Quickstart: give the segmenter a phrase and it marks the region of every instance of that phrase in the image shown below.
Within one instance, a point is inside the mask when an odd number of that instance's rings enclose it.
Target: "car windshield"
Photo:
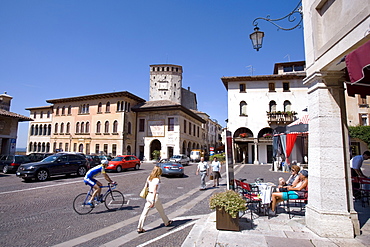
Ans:
[[[56,158],[57,160],[59,156],[53,155],[51,156],[49,156],[42,160],[41,162],[52,162],[56,160]]]
[[[117,157],[111,160],[112,161],[122,161],[123,157]]]

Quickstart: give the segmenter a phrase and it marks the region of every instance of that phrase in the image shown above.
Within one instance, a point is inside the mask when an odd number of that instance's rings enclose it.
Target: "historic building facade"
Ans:
[[[18,122],[29,121],[33,120],[30,118],[16,113],[10,112],[10,109],[12,97],[5,92],[4,94],[0,94],[0,154],[15,154],[16,150],[16,146],[18,126]]]
[[[307,113],[308,100],[307,95],[308,88],[302,82],[305,77],[305,61],[297,62],[277,63],[274,67],[274,73],[270,75],[228,77],[221,78],[228,93],[228,113],[227,130],[231,131],[233,138],[233,155],[235,162],[260,164],[258,163],[273,163],[273,149],[272,136],[277,128],[286,126]],[[303,162],[304,153],[293,150],[290,159],[299,162]]]
[[[122,154],[134,154],[143,159],[151,160],[153,156],[153,150],[159,150],[161,158],[168,158],[174,154],[184,154],[189,155],[192,149],[203,149],[208,152],[210,147],[220,147],[221,126],[215,120],[211,120],[208,115],[197,110],[196,94],[187,89],[182,88],[182,67],[178,65],[150,65],[150,83],[149,96],[151,100],[147,102],[143,99],[126,91],[47,100],[51,106],[27,108],[35,122],[30,123],[27,153],[36,152],[49,152],[66,151],[101,154],[102,153],[114,156]]]

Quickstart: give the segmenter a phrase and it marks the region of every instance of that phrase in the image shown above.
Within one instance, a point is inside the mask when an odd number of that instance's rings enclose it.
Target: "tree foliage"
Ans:
[[[353,126],[349,127],[349,133],[350,137],[355,138],[357,138],[365,142],[368,146],[370,149],[370,126],[360,126],[352,127]]]

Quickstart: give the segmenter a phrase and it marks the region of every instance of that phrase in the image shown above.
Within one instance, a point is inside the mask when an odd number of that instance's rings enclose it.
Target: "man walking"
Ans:
[[[351,177],[354,177],[367,178],[363,173],[361,169],[362,165],[364,160],[366,160],[370,158],[370,151],[366,151],[362,154],[364,155],[358,155],[352,158],[350,162],[351,172]],[[360,183],[356,181],[352,181],[353,196],[357,199],[358,199],[361,197],[360,188],[361,188],[361,184]]]
[[[201,159],[199,163],[198,164],[196,174],[197,176],[200,172],[201,177],[201,181],[200,190],[205,190],[206,188],[206,184],[205,180],[208,175],[208,171],[209,167],[207,162],[204,161],[204,157],[201,157]]]

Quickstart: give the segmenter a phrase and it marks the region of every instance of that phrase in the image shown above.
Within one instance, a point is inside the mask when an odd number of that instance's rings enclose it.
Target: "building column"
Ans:
[[[258,140],[256,137],[254,140],[254,158],[255,156],[254,164],[258,165],[259,164],[258,157]]]
[[[359,233],[359,225],[357,215],[353,208],[353,204],[349,160],[349,146],[344,91],[342,73],[321,73],[317,72],[304,80],[304,84],[308,85],[309,119],[309,167],[309,195],[305,218],[307,227],[322,237],[328,237],[353,238],[355,234]]]

